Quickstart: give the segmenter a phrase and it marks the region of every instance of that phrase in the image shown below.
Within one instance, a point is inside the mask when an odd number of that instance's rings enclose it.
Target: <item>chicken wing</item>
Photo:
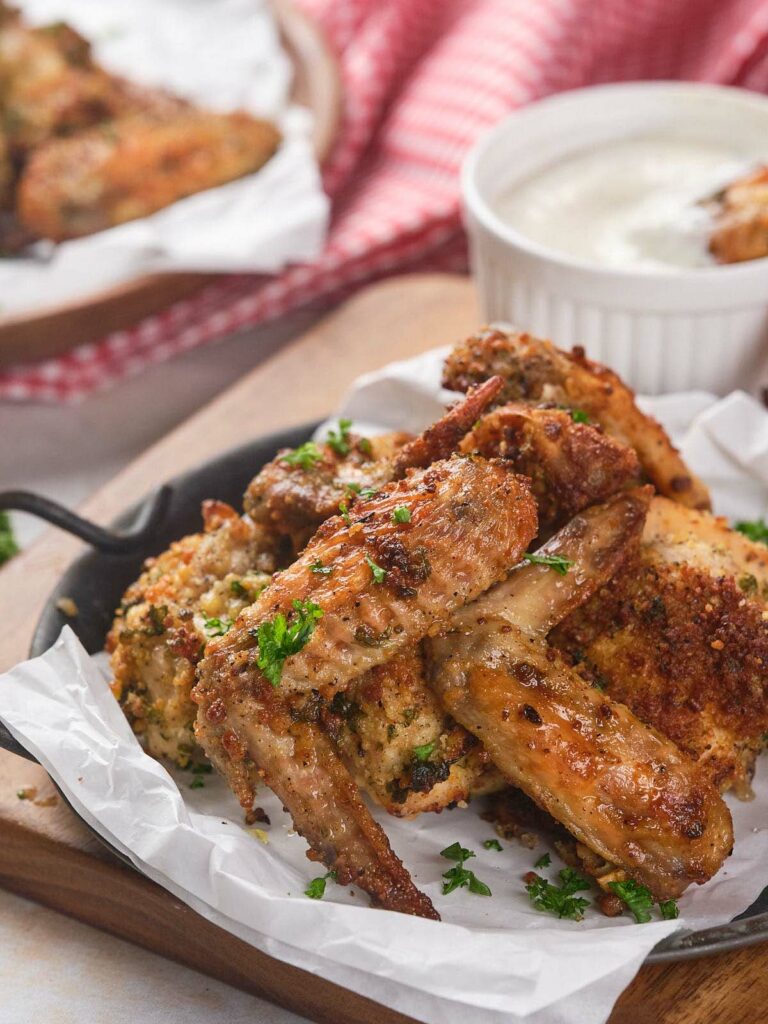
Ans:
[[[512,403],[485,414],[462,440],[460,447],[463,452],[476,452],[486,457],[510,458],[516,471],[530,478],[539,516],[539,535],[545,539],[571,519],[573,515],[592,504],[602,502],[623,488],[639,482],[640,467],[634,450],[587,424],[574,421],[570,413],[563,410],[536,408],[520,403]]]
[[[727,264],[768,257],[768,167],[761,166],[749,174],[733,182],[721,191],[711,204],[714,217],[714,226],[710,236],[709,249],[718,262]]]
[[[189,696],[195,680],[195,668],[210,637],[226,630],[242,608],[255,599],[270,579],[276,565],[276,552],[271,536],[222,502],[206,502],[203,507],[204,532],[183,538],[158,557],[147,560],[140,578],[127,589],[107,639],[113,675],[112,688],[134,730],[154,757],[166,757],[184,768],[195,755],[194,726],[196,707]]]
[[[635,450],[644,474],[660,493],[688,507],[709,509],[710,499],[706,486],[690,472],[660,425],[637,408],[632,391],[610,370],[585,358],[583,351],[577,348],[568,354],[551,343],[520,332],[506,333],[493,329],[487,329],[454,348],[446,360],[443,382],[445,386],[461,392],[495,374],[504,378],[505,386],[499,395],[499,404],[520,400],[538,404],[552,404],[574,410],[602,428],[611,436]]]
[[[155,212],[186,196],[226,183],[258,170],[277,150],[281,137],[275,126],[242,112],[221,114],[183,107],[164,117],[152,111],[130,114],[76,135],[43,143],[33,152],[22,173],[17,190],[17,214],[23,226],[41,237],[61,241],[96,232]]]
[[[303,553],[240,617],[227,635],[209,643],[194,693],[198,705],[197,739],[247,807],[260,773],[281,798],[313,851],[344,882],[355,881],[382,905],[421,914],[428,908],[416,901],[416,891],[391,864],[386,872],[370,848],[388,849],[385,838],[362,804],[349,799],[351,782],[327,737],[315,722],[323,701],[330,701],[366,671],[406,650],[497,580],[520,557],[536,531],[536,508],[527,485],[499,462],[459,456],[410,473],[402,482],[387,485],[375,497],[357,502],[349,514],[326,521]],[[286,637],[292,609],[296,620],[303,609],[313,615],[314,631],[305,630],[302,645],[289,646],[275,673],[265,656],[275,652],[275,636]],[[401,507],[410,513],[406,522],[393,514]],[[331,569],[327,576],[312,569]]]
[[[685,509],[662,498],[653,499],[640,548],[625,571],[606,584],[595,597],[563,622],[551,639],[586,678],[599,683],[612,698],[626,704],[642,720],[659,729],[701,765],[721,791],[734,786],[738,795],[747,796],[755,759],[768,731],[768,616],[765,603],[768,596],[768,549],[730,530],[723,521],[705,513]]]
[[[642,528],[649,495],[638,493],[615,496],[607,505],[585,511],[539,551],[571,562],[563,577],[544,564],[523,565],[488,594],[454,617],[455,632],[429,643],[432,682],[453,717],[480,738],[497,767],[591,850],[627,871],[660,898],[678,897],[691,882],[701,883],[713,876],[731,850],[733,838],[730,814],[704,772],[658,732],[643,725],[630,710],[584,682],[544,641],[547,631],[603,582],[613,577]]]

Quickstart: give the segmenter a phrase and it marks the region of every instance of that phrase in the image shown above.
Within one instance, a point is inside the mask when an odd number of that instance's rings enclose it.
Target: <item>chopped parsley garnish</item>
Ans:
[[[526,553],[523,558],[531,564],[542,565],[548,566],[561,576],[565,576],[570,568],[574,564],[571,560],[559,555],[543,555],[535,553]]]
[[[321,900],[325,893],[327,879],[335,880],[336,876],[336,871],[329,871],[323,876],[317,877],[311,880],[304,894],[311,899]]]
[[[0,510],[0,565],[7,561],[16,554],[18,553],[19,549],[15,540],[8,512]]]
[[[343,501],[339,503],[339,513],[342,519],[346,525],[351,525],[351,520],[349,515],[348,506],[346,502]]]
[[[483,847],[487,850],[494,850],[500,852],[504,851],[503,850],[502,846],[498,839],[488,839],[482,842]]]
[[[197,789],[204,788],[205,784],[203,778],[199,775],[195,775],[190,784],[190,789]]]
[[[249,592],[239,579],[233,579],[230,583],[230,592],[236,596],[243,598],[249,598],[250,596]]]
[[[292,604],[295,614],[290,625],[283,613],[278,613],[272,621],[263,622],[256,632],[259,647],[258,666],[274,687],[279,686],[285,660],[302,650],[315,630],[317,621],[323,614],[322,609],[310,600],[304,601],[294,600]]]
[[[333,450],[337,454],[341,456],[347,455],[350,450],[350,428],[353,422],[348,419],[339,419],[338,424],[338,430],[330,429],[326,438],[326,442]]]
[[[420,762],[426,762],[434,751],[436,747],[436,742],[434,741],[422,745],[418,745],[413,748],[413,755],[416,760]]]
[[[373,497],[379,493],[378,489],[371,487],[360,489],[359,496],[364,499],[368,499]]]
[[[577,921],[583,919],[583,912],[590,904],[588,900],[573,895],[577,892],[590,889],[590,881],[572,868],[564,868],[559,872],[560,886],[553,884],[532,872],[528,877],[526,889],[533,905],[539,910],[552,913],[559,918],[566,918]]]
[[[456,866],[443,873],[443,895],[447,895],[456,889],[466,887],[471,892],[478,895],[488,896],[492,895],[490,888],[476,877],[472,871],[467,870],[464,866],[465,861],[475,856],[474,852],[462,847],[460,843],[456,842],[442,850],[440,856],[457,862]]]
[[[229,618],[211,618],[205,620],[204,627],[206,632],[209,637],[217,637],[224,636],[233,625],[233,620]]]
[[[192,774],[196,775],[211,774],[213,770],[212,764],[207,763],[200,763],[194,764],[191,768]]]
[[[763,518],[752,521],[739,521],[734,524],[734,529],[746,536],[750,540],[768,545],[768,526]]]
[[[305,470],[312,469],[318,462],[322,460],[322,452],[315,442],[310,441],[303,444],[294,450],[281,457],[280,461],[292,466],[299,466]]]
[[[662,918],[668,920],[678,919],[679,915],[679,909],[675,899],[670,899],[659,903],[659,908]]]
[[[387,572],[386,570],[376,564],[370,557],[366,555],[365,560],[371,570],[375,584],[380,584],[384,582]]]
[[[408,523],[411,519],[411,511],[405,506],[397,506],[392,513],[392,518],[395,523]]]
[[[330,576],[333,572],[333,568],[329,566],[323,566],[322,561],[318,559],[310,565],[310,571],[314,574]]]
[[[550,866],[551,862],[550,854],[546,852],[535,862],[534,867],[540,869],[542,869]]]
[[[634,916],[637,923],[645,923],[651,920],[650,910],[653,905],[653,898],[649,890],[644,886],[632,880],[609,883],[609,887],[626,905]]]
[[[571,409],[571,417],[574,423],[589,424],[590,418],[588,414],[584,410],[578,409]]]
[[[370,439],[363,437],[357,441],[357,446],[360,452],[368,456],[372,456],[372,445]]]

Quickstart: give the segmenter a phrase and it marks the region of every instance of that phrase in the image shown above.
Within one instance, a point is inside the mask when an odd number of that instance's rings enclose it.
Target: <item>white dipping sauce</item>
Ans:
[[[509,189],[494,203],[497,214],[519,233],[546,248],[593,264],[646,270],[708,266],[714,262],[707,251],[707,239],[712,225],[711,216],[700,202],[749,169],[751,163],[735,150],[708,144],[649,137],[616,142],[573,155]]]

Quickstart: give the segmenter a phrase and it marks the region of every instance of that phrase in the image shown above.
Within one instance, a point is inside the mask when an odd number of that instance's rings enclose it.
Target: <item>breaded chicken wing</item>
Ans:
[[[574,410],[636,452],[643,472],[659,493],[689,507],[709,509],[710,500],[707,488],[688,469],[661,426],[636,406],[633,392],[609,369],[587,359],[579,348],[568,354],[551,343],[521,332],[505,333],[499,330],[487,329],[453,348],[445,363],[443,383],[446,387],[462,392],[493,375],[500,375],[506,383],[498,398],[498,404],[522,400],[534,404],[549,404]]]
[[[730,814],[704,771],[660,733],[643,725],[630,710],[583,681],[544,641],[547,632],[591,591],[615,574],[642,528],[648,496],[641,493],[618,496],[581,514],[539,551],[572,563],[563,577],[544,564],[522,565],[506,580],[454,618],[455,632],[429,642],[431,679],[447,710],[480,739],[493,760],[511,782],[522,789],[592,851],[623,868],[661,900],[676,897],[692,882],[702,883],[714,875],[732,848],[733,836]]]
[[[46,142],[35,150],[23,171],[18,186],[17,215],[24,226],[41,237],[60,241],[96,232],[153,213],[184,197],[231,181],[258,170],[276,151],[281,137],[274,125],[241,112],[220,114],[185,107],[167,117],[151,112],[132,113],[71,137]]]
[[[659,729],[702,766],[714,784],[722,790],[734,787],[741,796],[748,794],[755,758],[768,732],[768,614],[768,549],[729,529],[724,521],[656,497],[651,505],[641,547],[625,571],[606,584],[593,599],[564,621],[551,639],[586,678],[598,682],[613,699],[623,702],[642,720]]]
[[[195,681],[195,668],[210,637],[225,631],[243,607],[255,600],[277,565],[273,539],[260,527],[241,517],[223,502],[206,502],[203,507],[204,532],[183,538],[158,557],[147,560],[140,578],[127,589],[106,642],[111,656],[112,688],[135,732],[153,757],[166,757],[184,768],[195,754],[194,725],[196,707],[189,696]]]

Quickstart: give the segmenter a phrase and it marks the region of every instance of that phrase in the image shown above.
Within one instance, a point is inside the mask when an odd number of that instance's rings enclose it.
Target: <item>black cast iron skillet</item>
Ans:
[[[170,481],[166,486],[139,501],[112,524],[112,530],[101,529],[47,500],[19,492],[0,493],[0,508],[27,510],[86,540],[94,548],[73,562],[49,598],[32,639],[30,656],[40,655],[54,643],[65,623],[71,627],[90,654],[103,650],[105,638],[125,588],[138,576],[144,559],[162,552],[173,541],[200,528],[200,503],[207,498],[217,498],[240,508],[243,493],[252,477],[282,447],[295,447],[309,438],[317,424],[309,424],[260,438],[216,458]],[[646,962],[657,963],[714,954],[768,940],[768,887],[756,902],[730,924],[694,932],[680,932],[662,941],[650,954]],[[24,757],[33,759],[0,722],[0,746]],[[75,600],[79,613],[70,619],[57,608],[58,600],[65,597]],[[118,857],[125,858],[99,837]]]

